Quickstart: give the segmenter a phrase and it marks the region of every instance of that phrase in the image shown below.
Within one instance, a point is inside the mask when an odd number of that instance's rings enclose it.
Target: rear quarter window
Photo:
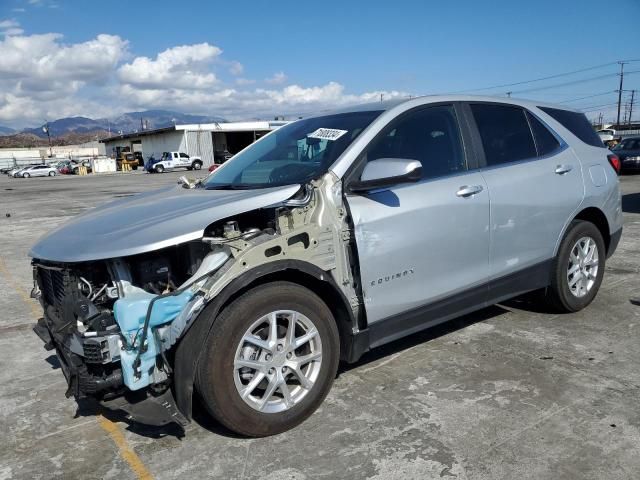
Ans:
[[[597,147],[604,147],[604,144],[593,128],[583,113],[574,112],[566,110],[546,107],[537,107],[541,110],[549,115],[561,124],[582,141],[589,145]]]
[[[537,150],[539,156],[544,156],[549,155],[556,151],[561,147],[560,143],[556,138],[540,120],[530,113],[526,112],[527,117],[534,136]]]
[[[519,107],[509,105],[487,104],[471,104],[470,106],[481,138],[487,165],[492,166],[510,163],[522,160],[537,158],[537,153],[533,137],[524,110]]]

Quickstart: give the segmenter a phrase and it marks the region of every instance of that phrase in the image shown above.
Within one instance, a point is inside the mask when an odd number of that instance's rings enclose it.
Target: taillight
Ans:
[[[620,160],[618,156],[614,154],[608,154],[607,157],[609,162],[618,175],[619,174],[621,169],[621,164]]]

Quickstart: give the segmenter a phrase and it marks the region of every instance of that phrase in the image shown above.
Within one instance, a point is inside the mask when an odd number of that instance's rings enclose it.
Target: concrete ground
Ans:
[[[607,264],[603,285],[594,303],[584,311],[573,315],[552,315],[538,312],[535,305],[516,302],[489,308],[367,354],[358,365],[343,368],[324,404],[309,420],[292,431],[268,439],[238,439],[214,424],[197,408],[197,421],[188,426],[185,437],[100,417],[92,406],[78,409],[74,400],[63,397],[67,386],[55,360],[30,329],[39,313],[36,303],[28,298],[32,276],[27,251],[38,237],[77,214],[103,202],[176,181],[178,173],[27,179],[0,178],[0,427],[0,480],[24,478],[238,478],[287,479],[334,478],[407,479],[449,478],[484,479],[640,479],[640,308],[631,304],[629,298],[640,295],[640,176],[621,177],[626,228],[618,251]]]

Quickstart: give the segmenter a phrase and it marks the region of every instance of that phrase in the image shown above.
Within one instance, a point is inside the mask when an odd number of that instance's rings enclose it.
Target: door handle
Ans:
[[[556,170],[555,168],[555,173],[561,175],[565,174],[571,171],[573,167],[570,165],[557,165]]]
[[[455,193],[459,197],[469,197],[481,192],[484,188],[480,185],[476,185],[474,186],[461,186],[457,192]]]

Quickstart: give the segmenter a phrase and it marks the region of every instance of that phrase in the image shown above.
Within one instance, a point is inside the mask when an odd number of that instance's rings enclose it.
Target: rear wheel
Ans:
[[[584,308],[592,302],[598,291],[602,281],[604,273],[606,253],[604,241],[600,232],[596,226],[589,222],[575,219],[570,225],[562,241],[557,255],[553,263],[552,281],[546,295],[550,304],[557,309],[564,312],[575,312]]]
[[[163,165],[156,165],[154,168],[157,173],[163,173],[164,171],[165,170]]]
[[[339,355],[339,337],[335,321],[328,307],[317,295],[305,288],[289,282],[275,282],[252,289],[234,301],[215,320],[199,363],[197,385],[208,411],[227,428],[244,435],[257,437],[276,434],[294,427],[311,415],[323,401],[330,389],[337,370]]]
[[[200,170],[202,167],[202,163],[199,161],[194,161],[192,165],[192,168],[195,170]]]
[[[48,175],[50,176],[54,176],[57,174],[53,171],[50,171]]]

